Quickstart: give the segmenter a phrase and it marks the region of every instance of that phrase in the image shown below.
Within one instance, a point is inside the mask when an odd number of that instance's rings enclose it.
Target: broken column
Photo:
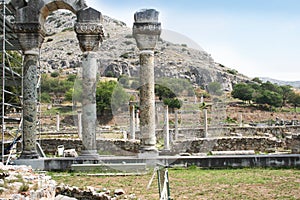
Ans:
[[[98,159],[98,156],[96,142],[96,128],[97,124],[96,103],[96,96],[97,74],[98,68],[97,61],[97,57],[95,53],[98,49],[100,43],[103,39],[102,14],[96,10],[92,8],[86,8],[78,11],[77,16],[77,21],[75,25],[75,32],[77,33],[77,37],[79,41],[80,47],[83,52],[82,65],[82,85],[84,93],[84,97],[82,100],[82,137],[83,149],[80,155],[80,157],[87,159]]]
[[[38,77],[37,72],[39,64],[39,54],[41,46],[45,36],[45,31],[44,31],[36,18],[35,19],[36,15],[30,11],[26,10],[27,8],[17,15],[15,26],[14,30],[18,37],[20,45],[24,55],[23,70],[23,135],[22,133],[23,141],[23,147],[20,159],[35,159],[39,157],[36,147],[37,104],[37,87]]]
[[[135,107],[134,102],[130,102],[129,104],[130,118],[130,139],[135,140],[135,130],[136,132],[135,127]]]
[[[141,153],[152,152],[157,152],[156,144],[155,127],[155,104],[154,81],[154,49],[156,46],[159,37],[161,33],[161,23],[158,22],[158,18],[159,12],[153,9],[147,9],[136,12],[134,16],[133,35],[136,40],[137,46],[140,51],[140,122],[141,144],[140,149]]]

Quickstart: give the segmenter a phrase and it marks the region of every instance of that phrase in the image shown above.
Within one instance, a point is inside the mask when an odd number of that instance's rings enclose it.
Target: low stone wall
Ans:
[[[138,153],[139,147],[139,142],[138,140],[134,141],[124,140],[118,139],[120,140],[114,139],[115,140],[105,139],[101,140],[97,140],[97,149],[99,154],[102,155],[119,155],[128,156],[135,155]],[[41,140],[41,144],[42,148],[46,154],[50,154],[55,155],[57,152],[57,146],[60,145],[64,145],[65,150],[66,149],[75,149],[79,154],[81,151],[83,146],[82,145],[82,141],[78,139],[73,140],[65,139],[43,139],[45,140]]]
[[[275,150],[283,150],[290,151],[293,153],[300,153],[300,134],[288,135],[290,136],[282,135],[284,136],[279,138],[271,137],[232,137],[210,138],[202,138],[186,140],[180,140],[175,142],[172,146],[172,153],[174,154],[186,152],[191,153],[207,153],[211,151],[225,151],[248,150],[254,150],[257,152],[271,152]],[[137,154],[139,150],[139,140],[132,141],[126,140],[97,140],[97,149],[100,155],[132,156]],[[57,150],[57,145],[64,145],[65,149],[75,149],[79,154],[82,148],[82,144],[81,140],[53,139],[41,140],[42,148],[46,154],[55,154]]]
[[[283,126],[261,127],[239,127],[233,126],[235,127],[209,127],[208,132],[208,137],[225,137],[235,135],[240,135],[245,137],[252,136],[262,136],[268,134],[270,134],[278,138],[282,138],[284,134],[292,133],[296,134],[300,133],[300,126]],[[205,134],[204,135],[204,130],[203,128],[199,128],[195,129],[184,128],[178,130],[179,136],[180,139],[197,138],[203,138]],[[159,138],[163,138],[162,133],[163,135],[163,131],[159,130],[158,132],[157,130],[157,137]],[[171,135],[175,135],[175,129],[170,129]]]
[[[228,151],[249,150],[253,150],[257,152],[267,152],[277,148],[289,150],[290,148],[286,146],[286,142],[266,137],[258,137],[246,138],[236,137],[234,138],[213,138],[189,140],[182,141],[175,143],[172,149],[173,153],[180,153],[184,150],[189,153],[207,153],[211,151]]]

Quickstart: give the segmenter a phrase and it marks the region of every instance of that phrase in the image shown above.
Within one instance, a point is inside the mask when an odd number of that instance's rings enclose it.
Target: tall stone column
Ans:
[[[77,14],[77,22],[75,25],[75,31],[77,35],[82,52],[83,50],[82,67],[82,77],[84,96],[82,99],[82,137],[83,149],[79,157],[89,160],[98,159],[98,156],[96,142],[96,128],[97,124],[96,103],[96,96],[97,74],[98,68],[97,61],[97,57],[94,52],[98,50],[99,45],[103,38],[102,14],[96,10],[92,8],[85,8],[87,9],[80,10]]]
[[[20,159],[35,159],[39,157],[36,147],[36,141],[37,107],[37,87],[38,77],[37,71],[39,64],[38,65],[39,57],[39,51],[45,35],[39,23],[30,22],[26,23],[17,22],[15,25],[14,30],[17,34],[24,55],[23,72],[23,136],[23,147]]]
[[[157,43],[159,37],[161,33],[161,25],[158,21],[158,17],[159,13],[153,9],[147,9],[136,12],[134,16],[135,21],[133,27],[133,35],[137,42],[137,46],[141,52],[140,53],[140,119],[141,145],[140,149],[141,153],[152,152],[157,152],[156,146],[155,125],[155,104],[154,81],[154,49]]]
[[[136,130],[135,127],[136,129],[135,124],[135,107],[134,102],[130,102],[129,104],[130,118],[130,139],[135,140],[135,134]]]

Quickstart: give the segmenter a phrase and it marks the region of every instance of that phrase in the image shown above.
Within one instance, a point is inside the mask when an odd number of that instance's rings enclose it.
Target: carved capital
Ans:
[[[76,23],[75,26],[75,32],[78,34],[84,34],[95,35],[99,35],[99,33],[102,37],[104,35],[103,32],[103,28],[102,24],[96,23]]]
[[[135,21],[133,27],[133,35],[136,40],[138,48],[141,50],[154,50],[161,33],[161,24],[158,20],[158,14],[159,14],[156,10],[152,9],[147,9],[149,10],[142,10],[138,12],[136,12],[134,17]]]
[[[22,50],[24,53],[29,52],[35,52],[34,54],[38,53],[39,49],[40,49],[45,37],[45,32],[42,27],[39,23],[16,23],[14,27],[14,32],[18,35],[18,39],[21,46]]]
[[[77,13],[77,22],[75,25],[75,32],[77,33],[77,37],[79,41],[80,47],[83,52],[90,51],[97,51],[100,43],[101,42],[103,41],[104,35],[103,27],[101,23],[102,21],[102,14],[98,11],[92,8],[85,8]]]
[[[97,51],[99,46],[100,42],[102,42],[104,37],[103,28],[102,24],[96,23],[76,23],[75,26],[75,31],[77,34],[77,38],[78,38],[81,50],[85,52],[88,51]]]

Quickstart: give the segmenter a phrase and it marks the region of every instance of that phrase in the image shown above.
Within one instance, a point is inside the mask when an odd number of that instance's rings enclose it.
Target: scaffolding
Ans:
[[[22,73],[22,60],[23,62],[22,54],[20,51],[21,48],[16,35],[13,30],[13,26],[15,18],[15,12],[14,8],[9,5],[7,0],[1,0],[0,5],[1,12],[0,15],[0,19],[1,27],[0,25],[1,36],[0,34],[1,64],[0,71],[2,79],[0,84],[1,90],[1,121],[2,145],[2,154],[1,156],[3,164],[7,153],[5,147],[11,148],[11,146],[15,144],[17,140],[21,138],[22,120],[22,92],[23,88]]]

